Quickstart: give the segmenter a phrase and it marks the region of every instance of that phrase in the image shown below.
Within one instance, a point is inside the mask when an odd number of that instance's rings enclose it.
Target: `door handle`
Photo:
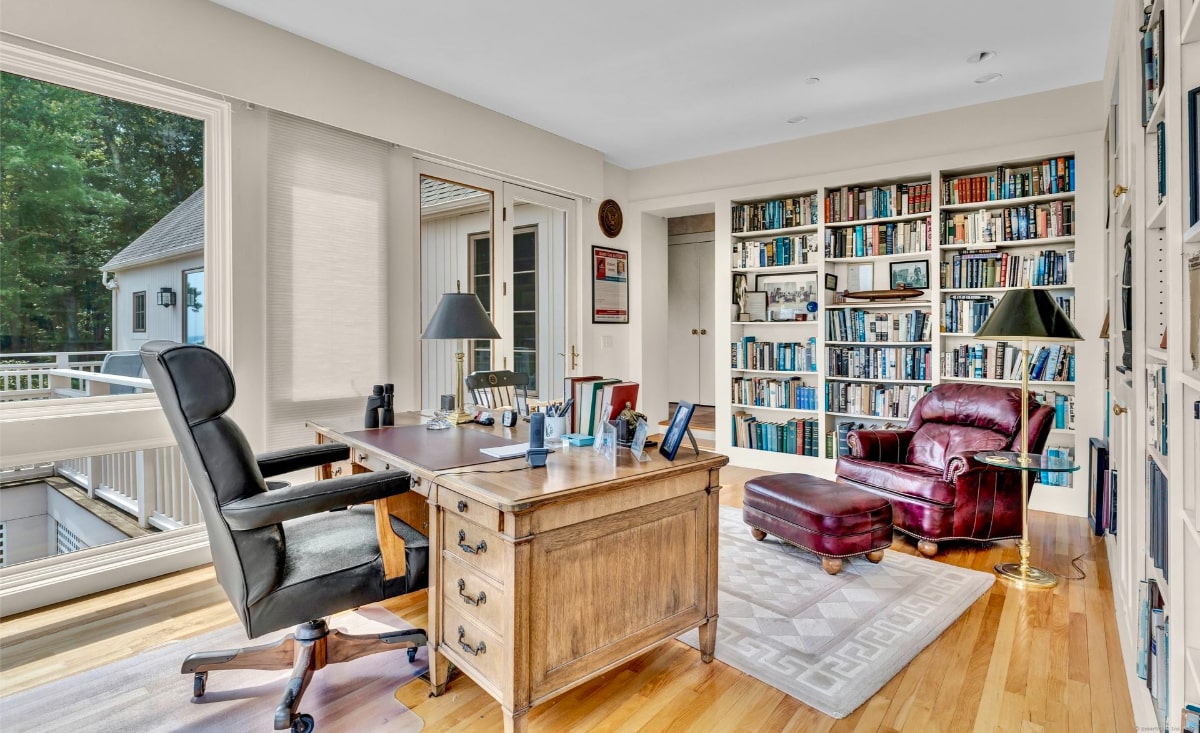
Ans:
[[[1126,408],[1118,404],[1114,403],[1112,407],[1112,411],[1114,415],[1119,416],[1124,414],[1128,412],[1128,408]]]
[[[1115,198],[1120,196],[1128,191],[1127,187],[1119,184],[1115,185],[1112,193]]]
[[[691,328],[691,334],[694,335],[698,335],[699,332],[698,329],[693,328],[692,330]]]
[[[700,335],[705,335],[707,334],[707,330],[705,329],[700,329]]]

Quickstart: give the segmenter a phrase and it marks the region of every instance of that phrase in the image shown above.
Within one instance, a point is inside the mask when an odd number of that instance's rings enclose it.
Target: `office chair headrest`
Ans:
[[[153,383],[161,401],[175,394],[182,414],[190,427],[224,414],[231,407],[237,390],[228,364],[215,352],[201,345],[187,345],[165,340],[149,341],[141,347],[141,355],[147,374]]]

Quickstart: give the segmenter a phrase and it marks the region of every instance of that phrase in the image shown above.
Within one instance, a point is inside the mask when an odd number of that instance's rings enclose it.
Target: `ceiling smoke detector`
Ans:
[[[996,55],[995,52],[989,51],[981,51],[967,58],[967,62],[973,64],[981,63],[990,59]]]

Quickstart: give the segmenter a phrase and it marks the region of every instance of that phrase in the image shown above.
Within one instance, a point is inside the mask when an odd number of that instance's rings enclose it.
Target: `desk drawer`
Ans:
[[[511,546],[504,542],[500,535],[465,519],[441,507],[439,511],[443,521],[442,548],[444,553],[484,572],[500,583],[508,575],[508,568],[511,563]]]
[[[505,597],[503,588],[492,579],[447,552],[443,556],[442,589],[444,605],[448,607],[452,606],[468,617],[489,627],[499,638],[503,638]]]
[[[447,605],[443,613],[444,622],[443,645],[452,649],[455,654],[455,661],[461,660],[469,671],[475,671],[494,687],[503,688],[501,681],[504,664],[505,647],[500,638],[486,627],[460,612],[459,608]]]
[[[328,478],[334,478],[353,475],[353,463],[350,459],[329,464],[328,471]]]
[[[500,522],[501,513],[497,509],[443,487],[439,486],[438,491],[438,503],[448,513],[457,514],[473,522],[498,533],[501,529]]]
[[[371,471],[383,471],[392,470],[393,466],[374,455],[359,449],[352,448],[351,457],[353,462]],[[398,465],[394,468],[401,468]]]

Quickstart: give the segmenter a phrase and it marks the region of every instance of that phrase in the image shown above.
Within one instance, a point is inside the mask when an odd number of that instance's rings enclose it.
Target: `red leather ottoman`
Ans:
[[[832,576],[841,570],[844,558],[865,555],[873,563],[879,563],[892,541],[892,508],[888,500],[862,489],[804,474],[792,473],[759,477],[746,482],[743,503],[743,519],[749,525],[752,536],[761,541],[769,534],[821,556],[823,569]]]

